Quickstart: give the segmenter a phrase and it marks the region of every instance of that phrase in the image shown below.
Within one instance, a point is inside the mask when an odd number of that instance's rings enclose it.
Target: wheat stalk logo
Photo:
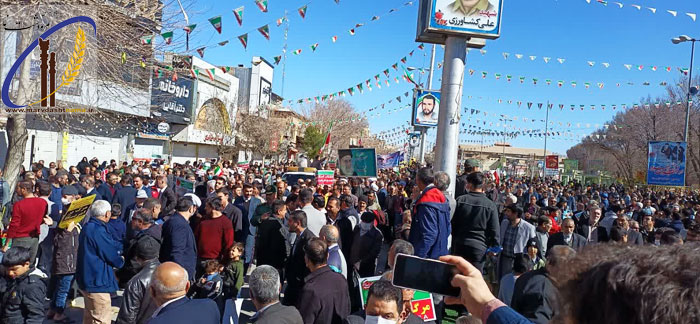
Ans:
[[[61,78],[61,84],[52,92],[45,97],[29,105],[30,106],[39,103],[46,98],[51,96],[58,91],[61,87],[69,85],[74,82],[76,77],[78,77],[80,72],[86,51],[86,36],[83,30],[79,26],[75,38],[75,43],[73,51],[65,70]]]

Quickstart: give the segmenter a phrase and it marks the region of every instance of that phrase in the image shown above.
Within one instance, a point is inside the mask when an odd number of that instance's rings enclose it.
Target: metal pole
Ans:
[[[288,11],[286,10],[285,9],[284,18],[285,22],[284,39],[283,53],[282,72],[282,77],[281,92],[280,96],[284,99],[284,87],[286,72],[286,64],[287,56],[288,42],[287,44],[288,37],[289,25],[289,21],[287,18]]]
[[[694,47],[696,40],[692,40],[691,53],[690,67],[689,72],[689,76],[686,106],[685,130],[684,137],[684,141],[687,142],[688,140],[689,129],[690,111],[690,90],[692,83],[692,74],[694,54]]]
[[[427,129],[426,127],[421,127],[421,134],[419,154],[420,158],[419,160],[421,165],[425,163],[425,145]],[[430,67],[429,71],[427,88],[432,90],[432,85],[434,66],[436,51],[436,46],[434,43],[432,46],[431,54]]]
[[[447,36],[445,47],[444,62],[441,89],[441,102],[438,121],[435,170],[446,171],[450,178],[450,185],[447,191],[449,195],[453,195],[455,191],[458,146],[460,111],[466,57],[467,39],[463,37],[451,36]]]
[[[544,147],[543,156],[544,160],[543,169],[543,179],[546,175],[546,162],[547,150],[546,152],[547,147],[548,127],[549,107],[549,101],[547,102],[546,113],[545,132]]]

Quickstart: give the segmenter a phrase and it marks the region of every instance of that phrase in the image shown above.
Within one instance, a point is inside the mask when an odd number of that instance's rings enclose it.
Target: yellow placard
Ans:
[[[62,229],[66,229],[71,222],[78,223],[84,219],[87,214],[88,210],[95,199],[96,195],[90,195],[90,196],[74,201],[69,205],[68,210],[64,214],[58,226],[58,227]]]

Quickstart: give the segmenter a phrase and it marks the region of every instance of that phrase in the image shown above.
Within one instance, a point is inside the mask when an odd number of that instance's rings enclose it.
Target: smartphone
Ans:
[[[397,254],[395,261],[392,284],[398,287],[423,291],[450,296],[459,297],[460,289],[451,285],[450,283],[455,274],[459,273],[458,269],[454,265],[430,259],[426,259],[404,254]]]

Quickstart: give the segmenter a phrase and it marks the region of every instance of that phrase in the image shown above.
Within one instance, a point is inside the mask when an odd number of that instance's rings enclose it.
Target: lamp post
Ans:
[[[673,44],[678,44],[686,42],[691,42],[691,56],[689,72],[688,71],[689,76],[687,97],[686,104],[686,116],[685,123],[684,140],[687,144],[688,138],[689,129],[690,109],[690,102],[692,79],[692,75],[694,52],[694,46],[697,39],[690,37],[686,35],[681,35],[681,36],[674,38],[671,40]]]

